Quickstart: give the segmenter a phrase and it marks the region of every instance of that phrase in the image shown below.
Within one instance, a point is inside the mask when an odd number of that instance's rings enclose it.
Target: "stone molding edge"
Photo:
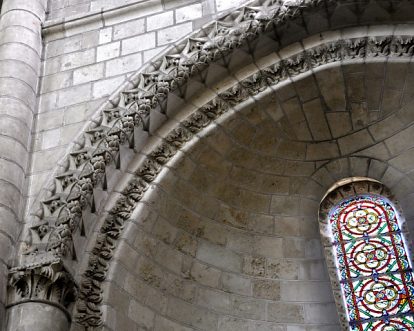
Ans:
[[[103,28],[106,19],[115,16],[121,16],[125,14],[128,15],[132,9],[133,11],[135,6],[140,8],[140,9],[144,6],[153,6],[150,0],[141,0],[141,1],[132,3],[128,3],[123,5],[105,9],[91,11],[86,13],[78,14],[56,19],[48,20],[43,24],[42,29],[43,27],[42,33],[44,37],[46,37],[51,34],[64,31],[68,32],[73,29],[85,24],[89,24],[101,21],[101,25]]]
[[[391,201],[400,217],[399,218],[402,232],[408,237],[408,230],[400,205],[396,200],[390,189],[380,182],[370,178],[359,177],[361,178],[351,178],[341,181],[331,189],[328,192],[321,201],[318,215],[320,232],[329,276],[340,321],[341,329],[345,331],[349,329],[349,324],[347,310],[343,298],[341,286],[335,261],[335,252],[332,243],[332,239],[330,235],[330,227],[328,223],[328,216],[331,209],[342,200],[352,196],[364,194],[370,194],[379,195],[386,198]],[[411,251],[410,247],[407,247],[407,251]]]
[[[102,301],[102,283],[106,279],[106,275],[117,241],[121,234],[124,223],[129,219],[134,208],[164,166],[177,152],[181,148],[196,135],[210,124],[232,108],[265,90],[289,78],[299,75],[323,65],[331,63],[355,59],[366,59],[372,57],[406,57],[407,61],[413,56],[414,50],[409,50],[414,44],[414,38],[401,36],[381,36],[377,37],[366,37],[344,40],[340,40],[312,48],[260,70],[251,76],[235,85],[198,109],[169,133],[159,145],[150,153],[143,163],[135,172],[135,178],[128,183],[126,188],[106,218],[91,252],[89,263],[81,282],[80,295],[77,305],[76,321],[87,327],[97,327],[102,325],[101,314],[99,307]],[[407,37],[409,41],[410,46],[403,50],[407,45]],[[91,297],[98,300],[92,302]]]
[[[220,20],[211,24],[175,47],[175,53],[164,55],[158,62],[154,62],[147,72],[134,76],[133,89],[122,93],[110,102],[113,106],[104,110],[84,135],[84,139],[70,155],[64,172],[56,176],[55,186],[50,190],[50,196],[43,201],[30,229],[31,239],[26,248],[27,260],[22,262],[22,268],[30,269],[31,263],[48,256],[66,258],[74,253],[73,237],[75,230],[83,228],[82,211],[90,207],[94,188],[104,179],[107,165],[117,163],[121,144],[131,144],[136,127],[142,127],[147,130],[150,113],[165,101],[169,93],[182,87],[191,76],[207,68],[209,64],[222,58],[245,42],[256,38],[260,34],[295,19],[301,18],[304,11],[310,8],[330,5],[334,6],[343,1],[323,0],[302,0],[292,5],[278,6],[278,0],[269,0],[261,7],[243,7]],[[194,113],[169,135],[157,149],[153,151],[136,174],[137,178],[129,184],[123,195],[102,226],[82,282],[77,317],[78,322],[89,327],[102,325],[100,307],[102,299],[101,287],[117,239],[136,202],[140,199],[163,165],[195,134],[233,106],[281,81],[326,63],[369,56],[412,56],[412,37],[404,37],[399,41],[391,37],[383,37],[383,39],[363,38],[335,43],[324,48],[307,51],[262,70],[223,93]],[[261,5],[261,1],[250,5]],[[393,45],[395,54],[390,50]]]

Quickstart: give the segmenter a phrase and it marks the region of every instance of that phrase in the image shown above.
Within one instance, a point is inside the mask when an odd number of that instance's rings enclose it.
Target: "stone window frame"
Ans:
[[[321,200],[318,216],[321,239],[329,276],[331,283],[333,296],[335,301],[339,318],[340,324],[342,330],[349,330],[349,323],[347,311],[343,296],[336,262],[335,251],[333,245],[329,220],[329,214],[332,208],[341,201],[352,196],[367,194],[374,194],[385,198],[390,201],[398,215],[400,229],[406,244],[406,252],[410,261],[412,262],[413,252],[412,243],[407,224],[402,208],[390,189],[380,182],[374,179],[363,177],[349,177],[341,180],[335,183],[327,192]]]

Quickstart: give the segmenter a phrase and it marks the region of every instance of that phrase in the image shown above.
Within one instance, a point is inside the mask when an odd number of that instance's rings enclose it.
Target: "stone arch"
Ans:
[[[193,72],[214,66],[210,62],[231,60],[225,53],[238,47],[243,48],[245,40],[250,48],[254,42],[258,44],[269,40],[260,30],[269,28],[271,22],[280,28],[279,33],[300,19],[300,14],[305,15],[306,11],[326,14],[326,7],[321,2],[315,1],[303,7],[296,5],[275,6],[273,2],[265,3],[262,9],[245,7],[223,19],[223,25],[215,23],[210,26],[210,33],[216,34],[218,44],[210,43],[211,36],[203,29],[197,37],[189,40],[177,47],[179,53],[193,56],[202,62],[188,63],[179,56],[169,55],[154,63],[151,69],[155,72],[135,76],[129,86],[133,89],[112,100],[112,107],[105,109],[91,129],[87,131],[77,150],[71,153],[70,161],[63,167],[65,171],[57,176],[57,183],[50,193],[50,198],[43,201],[43,209],[38,213],[36,223],[30,228],[38,242],[31,241],[30,245],[39,251],[53,252],[61,257],[70,252],[72,247],[71,238],[64,238],[60,231],[67,230],[68,224],[61,220],[74,219],[75,223],[82,222],[81,218],[97,218],[89,212],[82,212],[79,207],[86,208],[93,212],[99,192],[96,188],[96,183],[103,183],[103,192],[110,181],[122,177],[115,171],[108,172],[108,159],[114,154],[112,166],[119,164],[120,143],[136,143],[138,139],[130,139],[133,133],[138,136],[134,125],[141,125],[152,133],[151,123],[161,123],[166,119],[161,115],[164,99],[175,87],[181,94],[180,85]],[[99,306],[101,288],[99,284],[105,277],[114,243],[119,236],[124,222],[165,163],[187,142],[219,116],[258,93],[284,80],[290,81],[293,77],[308,73],[317,66],[331,62],[381,56],[411,57],[412,51],[408,32],[385,34],[374,29],[362,33],[362,38],[356,38],[351,32],[348,39],[327,34],[321,44],[310,38],[308,46],[293,47],[267,57],[256,54],[261,60],[256,61],[252,71],[240,70],[240,77],[250,76],[233,86],[234,80],[219,84],[222,91],[227,85],[232,87],[221,93],[213,100],[207,103],[199,100],[200,108],[183,121],[179,127],[163,137],[160,144],[151,152],[147,147],[148,157],[135,172],[139,177],[132,179],[104,221],[97,237],[82,285],[80,308],[80,319],[89,326],[99,324],[99,307],[94,312],[94,305],[83,304],[94,299]],[[379,6],[367,3],[363,19],[372,20],[371,12],[378,13]],[[355,24],[347,13],[343,21],[334,21],[330,28]],[[59,220],[57,228],[52,225],[52,233],[48,232],[49,225],[44,223],[45,216]],[[293,36],[281,33],[278,42],[282,45],[291,44]],[[325,28],[309,24],[306,34],[310,35]],[[220,34],[224,31],[236,38],[225,42]],[[128,163],[133,157],[131,152],[123,151]],[[390,21],[404,19],[398,11]],[[332,1],[333,10],[329,15],[338,15],[336,4]],[[228,22],[233,22],[237,28],[227,28]],[[294,38],[299,41],[304,35],[299,33]],[[159,107],[161,114],[149,110]],[[263,51],[263,47],[256,47],[257,51]],[[156,98],[153,105],[150,100]],[[81,164],[81,170],[75,170]],[[19,270],[13,269],[12,274]],[[390,20],[388,15],[384,20]],[[236,62],[235,67],[241,66]]]
[[[366,146],[366,148],[361,151],[359,147],[355,148],[355,153],[349,153],[350,156],[345,158],[337,158],[333,155],[333,161],[327,162],[323,162],[319,169],[328,169],[325,171],[332,173],[332,175],[327,177],[332,181],[323,181],[318,184],[317,183],[322,175],[315,169],[313,184],[317,184],[308,188],[303,190],[306,199],[309,203],[313,203],[307,211],[316,215],[317,213],[317,206],[324,192],[334,182],[336,178],[340,178],[344,176],[360,176],[370,173],[380,179],[387,171],[388,167],[393,170],[396,170],[392,163],[389,167],[382,159],[381,155],[378,155],[379,158],[374,157],[371,150],[372,146]],[[119,252],[120,255],[127,255],[125,249],[127,248],[122,248]],[[235,112],[230,115],[232,116],[226,116],[228,120],[235,116],[236,112]],[[214,127],[227,127],[224,125],[220,126],[220,120]],[[398,184],[401,179],[397,180],[392,184],[394,185]],[[370,125],[378,125],[380,122],[375,122]],[[307,195],[311,195],[312,199],[308,199]],[[249,114],[254,118],[253,111]],[[410,182],[409,178],[405,177],[406,181]],[[164,175],[165,174],[165,169],[161,171]],[[324,161],[324,156],[319,159]],[[248,159],[254,159],[254,157],[248,157]],[[206,135],[202,133],[199,137]],[[302,186],[307,187],[306,183]],[[342,165],[347,166],[344,169]],[[358,128],[355,132],[359,132]],[[159,182],[163,182],[161,178]],[[149,199],[149,201],[153,201],[153,199]],[[388,118],[387,115],[384,120]],[[385,136],[379,140],[381,141]],[[379,164],[384,166],[382,168]],[[371,144],[374,146],[377,144]],[[366,164],[363,166],[360,164]]]

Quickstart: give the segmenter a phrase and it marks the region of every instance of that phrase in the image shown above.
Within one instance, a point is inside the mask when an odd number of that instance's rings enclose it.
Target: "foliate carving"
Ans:
[[[9,303],[16,304],[20,302],[41,301],[42,302],[47,301],[52,302],[67,313],[68,310],[77,298],[78,287],[71,275],[65,268],[61,260],[56,259],[44,261],[40,264],[35,264],[31,266],[22,268],[14,268],[10,270],[9,277],[9,281],[8,286],[14,291],[8,291],[9,297]]]
[[[170,93],[184,85],[190,76],[203,70],[211,62],[222,58],[231,51],[270,29],[276,28],[287,20],[295,20],[304,10],[321,5],[321,0],[291,2],[286,4],[276,1],[265,1],[255,6],[244,7],[232,13],[218,22],[213,23],[201,31],[196,38],[190,38],[177,47],[177,51],[164,56],[138,77],[134,87],[122,93],[112,109],[106,109],[85,134],[83,143],[70,154],[65,176],[56,176],[56,184],[51,193],[52,197],[58,197],[62,214],[56,215],[53,210],[57,208],[54,204],[43,203],[43,211],[34,222],[31,232],[38,235],[27,238],[28,253],[42,251],[46,248],[58,256],[77,256],[70,243],[74,231],[80,227],[81,215],[68,210],[67,202],[77,200],[79,208],[83,209],[92,204],[93,187],[104,178],[107,164],[116,162],[121,144],[132,141],[135,127],[140,126],[147,131],[149,127],[149,119],[151,111],[160,106]],[[343,59],[361,58],[367,55],[367,43],[370,56],[386,56],[391,50],[400,56],[412,52],[412,41],[406,38],[399,40],[387,38],[379,40],[372,37],[368,43],[366,38],[352,39],[311,49],[284,60],[263,70],[220,95],[212,104],[199,110],[190,121],[184,123],[190,133],[194,133],[209,124],[210,116],[216,116],[219,111],[224,111],[253,95],[287,78],[302,73],[322,64]],[[47,222],[47,227],[41,227],[50,211],[54,215]],[[54,234],[47,236],[45,229]],[[38,234],[39,229],[44,232]],[[148,174],[148,178],[154,175]]]
[[[77,316],[77,321],[86,326],[99,326],[102,322],[99,306],[102,301],[102,283],[105,278],[115,244],[121,233],[124,224],[129,218],[136,204],[143,196],[149,185],[156,177],[161,170],[163,165],[175,155],[178,150],[196,134],[232,107],[259,93],[268,87],[294,76],[321,65],[349,58],[373,56],[389,56],[391,47],[403,49],[396,44],[405,39],[385,36],[371,39],[361,38],[333,42],[307,50],[292,58],[281,61],[261,70],[225,91],[193,113],[176,128],[167,135],[160,145],[153,150],[143,164],[135,173],[136,177],[128,184],[121,197],[106,219],[91,255],[88,267],[84,275],[84,280],[81,284],[80,297]],[[410,47],[405,47],[405,52],[409,52]]]

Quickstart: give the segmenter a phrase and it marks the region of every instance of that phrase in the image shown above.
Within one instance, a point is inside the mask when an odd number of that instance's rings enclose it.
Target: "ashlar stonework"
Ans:
[[[315,0],[292,1],[258,0],[243,4],[237,1],[182,0],[114,1],[38,1],[28,4],[15,0],[3,1],[0,66],[4,73],[2,97],[2,147],[2,176],[0,246],[0,264],[2,269],[0,305],[0,321],[4,330],[277,330],[283,331],[348,330],[347,318],[334,277],[331,260],[324,255],[327,239],[319,218],[326,203],[319,204],[330,187],[346,178],[366,178],[386,189],[401,208],[407,230],[413,231],[413,196],[412,85],[414,81],[412,2],[400,0],[353,1]]]

